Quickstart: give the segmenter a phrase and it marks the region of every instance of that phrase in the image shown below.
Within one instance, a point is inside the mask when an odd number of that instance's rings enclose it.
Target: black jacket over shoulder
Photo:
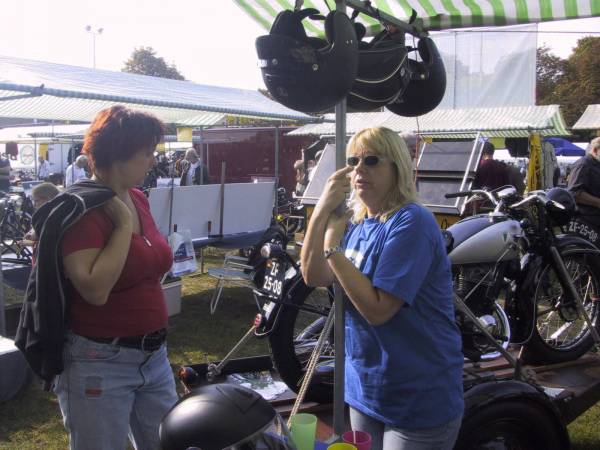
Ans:
[[[36,254],[36,263],[33,267],[29,278],[16,335],[15,344],[22,352],[34,372],[50,384],[55,376],[63,372],[63,360],[62,353],[65,340],[69,305],[65,297],[65,280],[61,256],[60,245],[64,232],[90,209],[100,206],[115,195],[114,190],[90,180],[83,180],[70,186],[65,192],[41,207],[33,216],[33,227],[39,239]]]

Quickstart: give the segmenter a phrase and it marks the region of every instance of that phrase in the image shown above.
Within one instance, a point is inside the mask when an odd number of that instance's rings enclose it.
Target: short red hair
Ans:
[[[96,169],[108,169],[114,162],[128,160],[138,151],[148,148],[153,148],[162,140],[165,129],[164,124],[154,115],[141,111],[130,109],[121,105],[117,105],[98,112],[85,136],[82,153],[88,156],[90,169],[95,173]]]

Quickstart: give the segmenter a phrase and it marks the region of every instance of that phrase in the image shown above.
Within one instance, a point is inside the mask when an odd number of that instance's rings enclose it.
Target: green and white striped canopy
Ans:
[[[427,30],[438,30],[467,27],[498,26],[600,16],[600,0],[371,0],[372,6],[398,19],[406,22],[411,16],[413,9],[417,14],[417,19],[421,19],[423,28]],[[268,31],[274,19],[280,11],[294,8],[295,0],[233,0]],[[335,7],[335,0],[304,0],[304,8],[314,7],[324,14]],[[375,33],[382,28],[375,19],[362,14],[358,18],[367,28],[370,35]],[[322,22],[304,20],[305,28],[310,35],[322,35]]]

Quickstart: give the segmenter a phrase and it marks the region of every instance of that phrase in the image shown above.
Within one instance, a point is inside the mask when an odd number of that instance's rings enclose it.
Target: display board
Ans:
[[[191,229],[192,239],[204,238],[219,233],[221,205],[220,196],[221,184],[208,185],[178,186],[172,188],[155,188],[150,190],[149,197],[151,212],[159,230],[165,236],[169,234],[169,223],[180,229]],[[274,182],[264,183],[240,183],[224,185],[223,235],[258,231],[267,229],[271,221],[274,202]],[[172,212],[170,207],[171,191],[173,197]]]
[[[314,205],[316,204],[323,190],[327,180],[335,171],[335,144],[327,144],[323,150],[321,157],[313,169],[314,173],[311,177],[303,196],[302,201],[303,204]]]
[[[419,201],[433,212],[454,215],[459,215],[462,211],[466,197],[445,199],[444,194],[470,189],[480,157],[484,141],[478,138],[470,141],[435,141],[424,145],[417,164],[417,188]]]

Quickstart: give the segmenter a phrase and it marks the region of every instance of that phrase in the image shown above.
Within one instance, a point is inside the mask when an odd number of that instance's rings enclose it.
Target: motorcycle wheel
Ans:
[[[501,449],[535,450],[539,449],[554,450],[562,450],[560,435],[556,432],[556,425],[548,416],[548,412],[530,402],[511,400],[507,400],[492,404],[469,419],[464,419],[462,424],[460,433],[454,448],[458,450]]]
[[[300,389],[310,357],[325,323],[327,315],[333,302],[333,296],[327,288],[310,288],[301,279],[293,288],[289,298],[292,304],[301,307],[315,307],[320,313],[309,311],[292,306],[282,306],[275,328],[269,336],[269,340],[274,364],[281,378],[291,390],[297,393]],[[333,360],[334,354],[332,330],[326,342],[305,399],[321,403],[331,403],[333,396]]]
[[[540,269],[534,296],[535,308],[535,324],[531,338],[524,346],[522,357],[524,362],[532,364],[557,363],[574,360],[578,358],[590,350],[593,344],[593,339],[585,321],[574,306],[561,306],[560,301],[566,297],[554,270],[549,264]],[[574,249],[566,252],[563,257],[566,266],[572,280],[583,301],[584,307],[594,326],[598,331],[599,327],[598,318],[600,294],[600,262],[598,257]]]

